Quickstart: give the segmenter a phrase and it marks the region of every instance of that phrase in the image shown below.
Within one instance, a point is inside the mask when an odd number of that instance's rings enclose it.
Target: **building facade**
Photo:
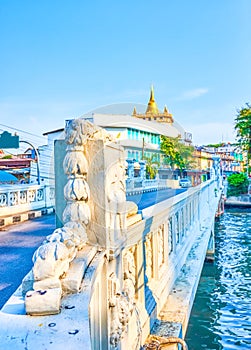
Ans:
[[[192,137],[191,133],[185,131],[183,127],[176,121],[165,106],[164,111],[160,113],[155,100],[153,86],[150,92],[150,96],[148,104],[144,113],[137,113],[136,108],[133,109],[132,114],[89,113],[81,117],[105,129],[124,147],[126,159],[135,163],[135,174],[139,174],[139,162],[144,158],[151,158],[157,163],[161,163],[161,149],[160,151],[161,135],[175,138],[179,137],[185,144],[191,145]],[[46,183],[54,180],[54,162],[53,149],[54,140],[64,138],[64,128],[46,133],[43,135],[48,137],[48,144],[39,148],[40,162],[40,167],[41,179]],[[36,180],[36,169],[31,170],[31,179]]]

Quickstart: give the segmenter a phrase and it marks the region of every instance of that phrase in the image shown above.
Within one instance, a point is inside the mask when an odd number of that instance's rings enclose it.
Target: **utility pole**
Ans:
[[[144,155],[145,143],[144,136],[143,138],[142,142],[143,140],[142,145],[142,161],[144,159]]]

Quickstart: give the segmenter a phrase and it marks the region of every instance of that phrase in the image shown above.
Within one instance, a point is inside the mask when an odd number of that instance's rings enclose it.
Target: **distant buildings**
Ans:
[[[36,160],[35,156],[32,151],[33,150],[28,149],[25,153],[14,156],[7,154],[4,153],[4,151],[0,150],[0,170],[7,172],[13,175],[21,182],[29,183],[30,179],[30,172],[32,165],[32,163],[36,164]]]
[[[186,144],[191,144],[192,140],[192,134],[185,131],[181,125],[175,121],[173,117],[165,107],[163,112],[160,112],[155,101],[153,88],[152,86],[148,104],[145,113],[138,114],[134,107],[131,115],[125,114],[114,114],[90,113],[82,117],[105,129],[115,137],[125,150],[125,158],[133,161],[136,163],[144,157],[149,157],[154,156],[155,160],[159,163],[161,154],[160,147],[161,135],[172,137],[178,137]],[[41,179],[46,183],[54,179],[53,160],[53,147],[54,139],[64,138],[64,128],[52,131],[43,134],[48,137],[48,145],[39,147],[40,161],[40,169]],[[36,169],[33,166],[31,177],[35,182],[36,174]]]
[[[129,163],[133,163],[135,168],[135,176],[138,176],[140,167],[139,162],[144,158],[153,158],[156,162],[161,164],[161,155],[162,153],[160,149],[161,135],[172,137],[179,137],[182,142],[187,145],[192,145],[192,134],[186,131],[180,124],[176,122],[172,115],[165,106],[162,113],[159,109],[155,100],[153,86],[150,92],[150,97],[145,112],[138,113],[136,108],[132,108],[132,114],[96,113],[90,113],[81,117],[105,129],[114,136],[125,150],[125,157]],[[221,164],[223,171],[242,171],[243,167],[242,155],[232,146],[228,145],[219,147],[209,147],[203,146],[199,147],[195,147],[194,156],[196,170],[188,170],[184,175],[191,178],[192,184],[196,185],[207,178],[213,163],[213,156],[218,155],[221,159]],[[54,147],[54,140],[64,138],[64,128],[54,130],[44,134],[48,139],[48,144],[43,146],[39,147],[39,152],[40,174],[41,183],[50,184],[54,183],[54,157],[53,153]],[[159,175],[162,179],[166,178],[170,178],[170,169],[168,174],[166,166],[160,166]],[[31,182],[36,182],[37,174],[37,169],[34,164],[31,168]]]
[[[235,145],[229,143],[225,144],[223,143],[218,145],[200,146],[195,148],[194,156],[196,160],[196,169],[207,170],[212,166],[213,160],[213,156],[218,156],[220,159],[222,172],[227,174],[233,172],[242,172],[244,168],[245,162],[245,157],[243,153],[240,148]]]

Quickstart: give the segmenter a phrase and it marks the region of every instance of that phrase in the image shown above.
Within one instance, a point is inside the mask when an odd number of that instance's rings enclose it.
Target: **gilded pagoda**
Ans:
[[[166,106],[164,108],[163,112],[160,112],[157,106],[157,104],[154,97],[154,92],[153,85],[151,88],[150,97],[146,111],[144,114],[137,113],[136,108],[134,108],[132,115],[134,117],[150,121],[155,121],[161,123],[165,123],[172,124],[174,120],[172,115],[168,110]]]

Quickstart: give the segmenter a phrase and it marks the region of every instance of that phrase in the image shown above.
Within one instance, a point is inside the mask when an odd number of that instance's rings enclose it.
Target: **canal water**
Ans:
[[[199,350],[203,349],[210,350],[251,350],[251,210],[242,211],[241,209],[228,209],[220,219],[216,222],[215,231],[216,244],[215,263],[205,263],[199,285],[191,315],[186,337],[186,341],[190,350]]]

